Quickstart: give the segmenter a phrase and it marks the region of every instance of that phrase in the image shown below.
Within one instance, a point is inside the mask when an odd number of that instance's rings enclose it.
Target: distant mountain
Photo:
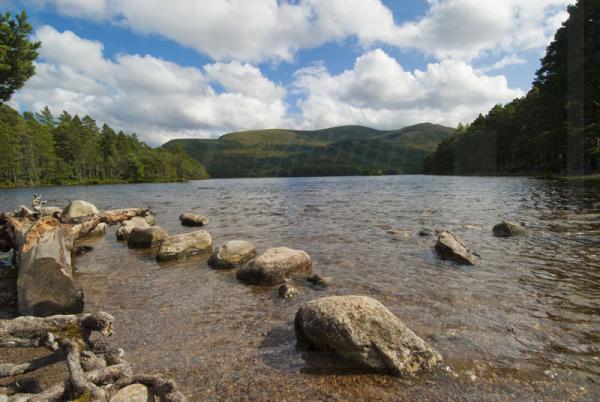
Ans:
[[[402,174],[422,173],[424,157],[434,151],[439,143],[453,135],[455,129],[428,123],[424,123],[397,130],[384,131],[361,126],[346,126],[310,131],[274,129],[238,132],[226,134],[217,139],[178,139],[167,142],[163,147],[170,149],[180,146],[191,156],[202,163],[212,177],[279,177],[302,176],[357,175]]]

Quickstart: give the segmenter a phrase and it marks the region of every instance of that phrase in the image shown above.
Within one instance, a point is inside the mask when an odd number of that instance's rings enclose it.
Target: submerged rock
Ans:
[[[283,284],[279,287],[278,292],[279,296],[284,299],[290,299],[295,297],[299,295],[299,291],[295,288],[287,284]]]
[[[132,219],[122,222],[121,227],[117,230],[116,234],[117,240],[128,240],[129,237],[133,229],[137,227],[142,228],[147,228],[153,225],[148,223],[148,219],[145,217],[133,217]],[[153,215],[148,215],[152,217],[152,221],[154,220]]]
[[[231,240],[216,248],[208,261],[208,265],[216,269],[231,269],[239,267],[256,256],[256,250],[253,244],[247,241],[241,240]]]
[[[493,227],[493,232],[494,236],[499,237],[510,237],[524,235],[526,234],[526,229],[520,224],[515,222],[509,221],[505,221],[499,224],[498,224]]]
[[[166,230],[159,226],[153,226],[144,228],[138,227],[134,227],[129,236],[127,244],[129,248],[149,248],[155,245],[157,245],[162,241],[168,236]]]
[[[345,359],[350,366],[378,370],[402,376],[412,375],[421,370],[433,368],[442,361],[441,355],[431,347],[377,300],[363,296],[333,296],[315,300],[302,305],[296,314],[294,325],[298,345],[303,348],[334,352]]]
[[[90,252],[93,251],[93,247],[92,246],[84,245],[77,245],[79,246],[75,246],[72,250],[72,253],[76,255],[77,256],[79,256]]]
[[[163,240],[159,248],[157,256],[157,261],[164,261],[202,253],[211,251],[212,247],[212,238],[210,234],[203,230],[193,232],[170,236]]]
[[[429,237],[434,235],[434,233],[433,231],[429,229],[424,228],[419,230],[418,235],[422,237]]]
[[[312,269],[312,262],[310,257],[306,252],[285,247],[270,248],[237,272],[236,276],[240,281],[251,284],[268,285],[272,285],[281,284],[295,273],[310,273]]]
[[[480,259],[475,254],[466,248],[462,241],[457,235],[450,231],[442,231],[438,233],[438,239],[435,246],[435,250],[442,259],[450,259],[457,263],[465,265],[476,265]]]
[[[150,388],[142,384],[137,383],[125,387],[119,390],[110,400],[110,402],[154,402],[155,398],[153,393]]]
[[[316,274],[305,279],[307,280],[307,281],[317,287],[324,288],[329,286],[332,280],[328,277],[322,277]]]
[[[206,216],[190,213],[185,213],[180,215],[179,219],[180,219],[182,225],[187,226],[195,227],[196,226],[202,226],[207,225],[209,221],[207,217]]]
[[[92,204],[86,201],[80,200],[76,200],[70,202],[65,208],[62,212],[61,216],[64,218],[69,219],[75,218],[97,214],[99,213],[98,209]]]

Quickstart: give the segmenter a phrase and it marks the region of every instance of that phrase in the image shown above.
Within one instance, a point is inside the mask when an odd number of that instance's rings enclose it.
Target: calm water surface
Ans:
[[[117,316],[114,344],[125,349],[139,372],[163,371],[174,377],[191,400],[527,400],[600,400],[600,185],[568,184],[519,178],[463,178],[416,176],[376,177],[213,180],[176,184],[151,184],[37,189],[54,205],[64,206],[70,199],[85,199],[104,209],[150,205],[157,213],[157,222],[173,234],[191,231],[179,225],[178,214],[190,211],[210,216],[207,228],[217,245],[232,238],[252,240],[259,250],[282,245],[306,250],[313,258],[316,272],[333,278],[333,286],[319,291],[298,280],[301,296],[288,302],[278,299],[276,288],[251,287],[237,283],[233,272],[214,271],[206,265],[206,255],[168,264],[157,264],[148,251],[131,250],[116,240],[113,226],[104,238],[85,240],[95,251],[74,260],[84,290],[87,311],[104,310]],[[444,356],[444,368],[409,380],[339,369],[334,362],[296,350],[292,319],[301,302],[335,294],[362,294],[378,299]],[[452,229],[483,258],[480,267],[464,267],[438,260],[432,250],[435,239],[416,235],[421,228]],[[493,238],[490,228],[504,218],[525,223],[530,235],[513,239]],[[30,203],[34,189],[0,190],[1,210]]]

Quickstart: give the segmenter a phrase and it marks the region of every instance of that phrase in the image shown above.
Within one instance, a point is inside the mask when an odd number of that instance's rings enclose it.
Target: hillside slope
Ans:
[[[360,126],[344,126],[312,131],[288,130],[277,129],[237,132],[224,135],[217,139],[179,139],[170,141],[162,146],[169,149],[181,145],[187,153],[204,165],[211,177],[278,177],[301,176],[400,174],[421,173],[425,156],[434,151],[440,142],[453,136],[454,129],[434,124],[424,123],[397,130],[384,131]]]

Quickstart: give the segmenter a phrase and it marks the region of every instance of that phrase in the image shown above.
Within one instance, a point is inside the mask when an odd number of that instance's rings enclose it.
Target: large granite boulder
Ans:
[[[310,257],[306,252],[285,247],[278,247],[269,249],[246,265],[238,270],[236,276],[240,281],[251,284],[266,285],[274,285],[283,283],[295,273],[311,273],[312,269],[312,261]]]
[[[44,217],[34,223],[30,228],[22,230],[19,235],[19,267],[17,284],[18,304],[19,311],[22,315],[45,316],[59,314],[80,313],[84,307],[83,293],[74,280],[71,265],[71,254],[66,245],[66,234],[57,220],[51,217]]]
[[[298,344],[301,348],[333,352],[342,357],[350,367],[372,369],[402,376],[412,375],[421,370],[436,367],[442,360],[441,355],[420,338],[399,319],[378,301],[364,296],[333,296],[315,300],[302,305],[296,314],[294,325]]]
[[[62,212],[61,217],[64,219],[70,219],[92,215],[98,214],[99,212],[97,208],[92,204],[86,201],[80,200],[76,200],[70,202],[65,208]]]
[[[149,248],[157,245],[169,236],[166,230],[159,226],[151,226],[146,228],[134,227],[132,230],[127,241],[128,248]]]
[[[149,224],[149,220],[145,217],[133,217],[133,218],[122,222],[121,227],[117,230],[116,234],[117,240],[128,240],[129,237],[134,228],[138,227],[139,228],[148,228],[154,224]],[[148,215],[151,216],[153,222],[153,215]]]
[[[450,231],[442,231],[438,233],[438,239],[435,246],[435,250],[436,250],[441,259],[448,259],[463,265],[476,265],[479,261],[479,257],[475,254],[466,248],[463,242],[457,235]]]
[[[498,224],[493,227],[493,232],[494,236],[499,237],[510,237],[524,235],[526,234],[526,230],[523,226],[518,223],[510,221],[505,221],[499,224]]]
[[[125,387],[119,390],[110,400],[110,402],[154,402],[155,400],[154,394],[150,388],[142,384],[137,383]]]
[[[157,261],[164,261],[207,252],[211,252],[213,242],[210,234],[203,230],[193,232],[170,236],[163,240],[159,248],[157,256]]]
[[[229,269],[238,268],[256,256],[256,250],[253,244],[244,240],[231,240],[216,248],[208,261],[208,265],[216,269]]]
[[[190,213],[185,213],[180,215],[179,219],[180,219],[182,225],[187,226],[194,227],[198,227],[206,225],[209,221],[207,217],[206,216]]]

